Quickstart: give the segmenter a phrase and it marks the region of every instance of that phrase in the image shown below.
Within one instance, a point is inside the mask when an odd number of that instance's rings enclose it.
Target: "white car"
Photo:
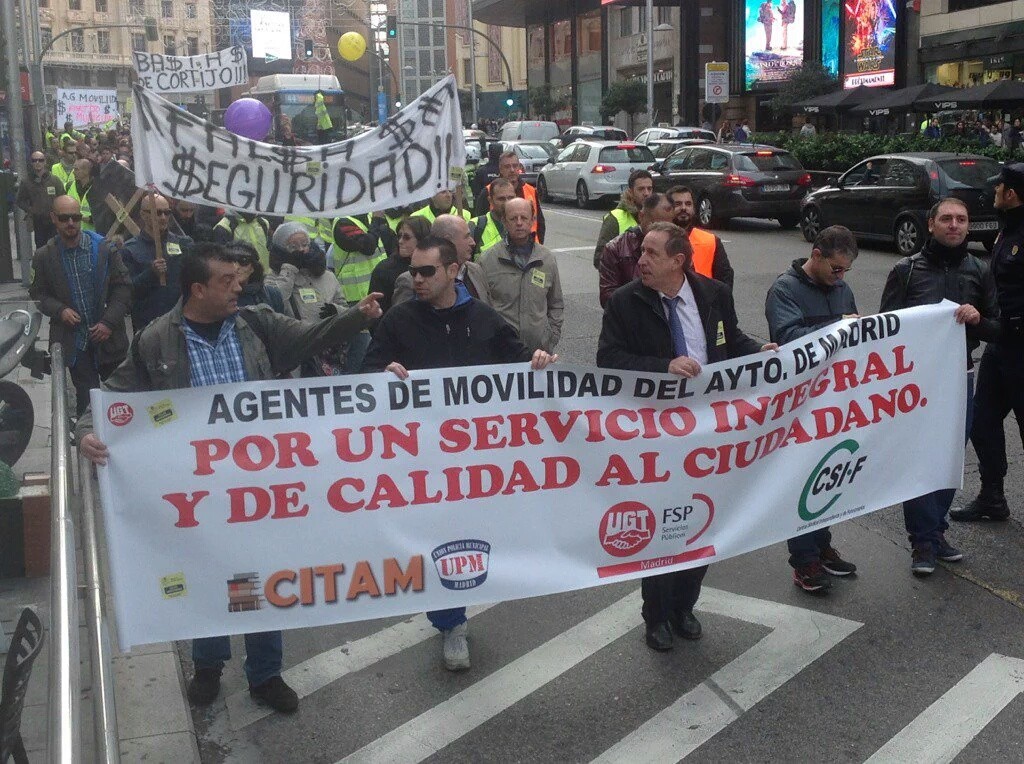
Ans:
[[[540,171],[537,183],[538,192],[542,199],[575,198],[579,207],[587,209],[595,200],[609,196],[618,197],[627,186],[630,173],[638,169],[647,169],[654,163],[654,155],[648,147],[632,142],[588,141],[580,140],[568,146]]]

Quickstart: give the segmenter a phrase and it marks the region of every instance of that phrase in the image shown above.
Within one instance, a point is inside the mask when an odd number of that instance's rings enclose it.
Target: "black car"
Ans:
[[[951,196],[966,202],[970,221],[968,239],[991,247],[998,232],[998,223],[993,203],[993,190],[987,183],[988,178],[999,173],[1000,164],[994,160],[978,155],[930,152],[881,155],[862,161],[840,176],[837,181],[811,192],[803,202],[800,224],[805,238],[811,243],[823,227],[837,224],[846,226],[860,238],[892,241],[900,254],[906,256],[919,251],[927,235],[927,213],[938,200]]]
[[[672,139],[659,139],[650,141],[647,145],[654,155],[655,163],[649,168],[653,171],[660,171],[666,159],[673,153],[681,148],[690,146],[711,144],[715,143],[714,141],[700,138],[684,138],[682,139],[674,138]]]
[[[792,154],[785,150],[765,145],[741,144],[715,144],[681,148],[669,156],[654,177],[655,190],[663,192],[676,185],[683,185],[692,189],[699,222],[702,227],[723,226],[731,217],[751,217],[776,219],[784,229],[796,226],[800,219],[800,204],[811,184],[811,177]]]

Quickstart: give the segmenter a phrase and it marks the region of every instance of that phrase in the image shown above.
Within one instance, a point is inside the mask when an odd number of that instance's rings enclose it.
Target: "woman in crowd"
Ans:
[[[408,269],[413,251],[430,233],[430,223],[422,216],[403,218],[396,230],[398,245],[396,252],[378,264],[371,275],[369,286],[369,292],[381,292],[384,296],[379,302],[384,313],[391,307],[396,278]]]
[[[286,315],[292,315],[287,308],[281,291],[275,286],[265,283],[265,273],[257,252],[253,246],[245,242],[236,241],[227,245],[227,249],[236,255],[240,263],[243,280],[243,289],[238,298],[238,307],[244,307],[265,304],[277,312]]]

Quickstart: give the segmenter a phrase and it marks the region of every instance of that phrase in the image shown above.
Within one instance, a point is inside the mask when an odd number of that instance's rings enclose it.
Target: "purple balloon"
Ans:
[[[254,140],[261,141],[265,138],[270,130],[272,122],[272,115],[268,107],[257,99],[249,98],[242,98],[232,103],[227,109],[224,115],[224,122],[225,128],[234,134]]]

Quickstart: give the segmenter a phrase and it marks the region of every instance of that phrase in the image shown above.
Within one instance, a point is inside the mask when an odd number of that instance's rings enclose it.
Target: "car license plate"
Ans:
[[[997,221],[981,221],[977,222],[969,223],[969,231],[983,231],[998,230],[999,225]]]
[[[763,192],[768,193],[788,192],[790,190],[790,186],[787,184],[770,184],[763,186]]]

